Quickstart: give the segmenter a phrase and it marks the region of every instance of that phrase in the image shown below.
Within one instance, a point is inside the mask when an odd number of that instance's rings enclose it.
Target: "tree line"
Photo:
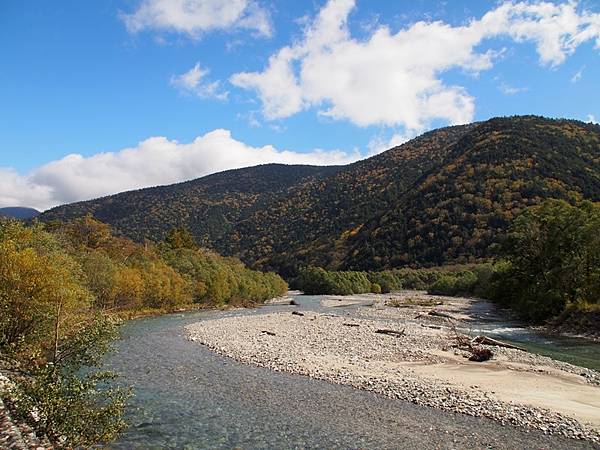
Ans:
[[[308,266],[300,269],[298,276],[290,282],[291,287],[298,289],[309,295],[344,295],[370,293],[387,293],[403,289],[420,290],[428,290],[437,284],[439,280],[446,278],[459,279],[470,276],[472,272],[462,267],[451,267],[428,269],[396,269],[381,271],[329,271],[319,267]]]

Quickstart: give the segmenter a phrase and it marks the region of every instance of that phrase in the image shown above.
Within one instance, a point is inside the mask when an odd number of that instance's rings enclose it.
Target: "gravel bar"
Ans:
[[[561,410],[560,404],[556,408],[542,407],[518,397],[509,400],[499,392],[485,384],[486,376],[500,373],[507,375],[497,379],[513,385],[531,379],[543,385],[546,380],[572,386],[592,400],[600,393],[600,373],[518,350],[489,347],[494,353],[493,361],[482,363],[467,362],[464,352],[451,346],[456,330],[451,320],[426,314],[434,307],[464,320],[464,305],[454,298],[443,307],[414,305],[412,299],[408,308],[386,307],[380,296],[372,308],[364,308],[357,314],[336,315],[305,311],[295,315],[289,311],[255,315],[219,318],[186,326],[189,339],[204,345],[222,355],[272,370],[298,374],[339,384],[344,384],[416,404],[473,416],[490,418],[502,423],[600,444],[600,427],[597,421],[592,423]],[[467,374],[482,377],[483,384],[464,385]],[[378,333],[383,328],[401,333],[395,336]],[[600,405],[592,405],[585,411],[593,416]]]

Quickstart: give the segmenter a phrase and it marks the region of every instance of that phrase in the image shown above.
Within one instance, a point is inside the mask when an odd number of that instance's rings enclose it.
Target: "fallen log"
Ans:
[[[388,329],[377,329],[374,333],[389,335],[395,337],[400,337],[404,335],[405,333],[405,329],[404,329],[400,331]]]
[[[421,327],[429,328],[434,329],[439,329],[443,328],[441,326],[433,325],[429,325],[421,324]]]
[[[296,311],[294,311],[290,314],[300,316],[304,316],[304,314],[300,312]]]
[[[507,343],[485,336],[477,336],[471,340],[471,343],[474,343],[486,345],[495,346],[526,351],[526,350],[520,347]]]

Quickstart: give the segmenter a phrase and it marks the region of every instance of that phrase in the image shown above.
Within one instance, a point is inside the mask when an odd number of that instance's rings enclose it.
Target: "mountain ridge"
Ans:
[[[234,255],[257,268],[272,269],[291,275],[299,265],[314,264],[335,269],[346,268],[375,269],[410,265],[423,266],[454,262],[471,262],[488,258],[494,245],[518,211],[549,197],[600,200],[600,126],[567,119],[550,119],[534,116],[514,116],[433,130],[378,155],[344,166],[291,166],[272,164],[227,171],[173,185],[148,188],[54,208],[42,214],[41,220],[68,219],[87,214],[109,223],[122,233],[136,240],[160,240],[171,227],[186,225],[201,244],[227,255]]]

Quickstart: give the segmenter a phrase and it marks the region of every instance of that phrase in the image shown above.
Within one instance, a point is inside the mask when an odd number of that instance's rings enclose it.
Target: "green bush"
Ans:
[[[98,443],[106,443],[112,441],[127,425],[123,418],[124,409],[127,401],[131,394],[130,390],[113,386],[113,382],[117,376],[114,372],[93,370],[88,368],[101,366],[101,358],[110,348],[110,342],[116,338],[117,330],[116,323],[106,318],[98,317],[62,342],[56,359],[32,371],[29,376],[19,379],[12,393],[11,399],[17,409],[17,413],[21,419],[29,423],[39,434],[48,437],[58,448],[88,447]],[[32,420],[31,411],[35,411],[37,420]]]
[[[341,295],[356,294],[371,292],[380,293],[387,293],[404,289],[426,290],[444,295],[468,295],[473,293],[480,284],[479,275],[489,283],[489,269],[482,269],[477,271],[465,270],[458,271],[445,268],[440,268],[433,270],[397,269],[378,272],[328,271],[319,267],[309,267],[301,269],[299,275],[293,282],[293,286],[310,295],[331,294]],[[482,286],[480,290],[489,289]]]
[[[445,295],[452,296],[457,293],[457,277],[446,275],[439,278],[429,287],[428,292],[435,295]]]

